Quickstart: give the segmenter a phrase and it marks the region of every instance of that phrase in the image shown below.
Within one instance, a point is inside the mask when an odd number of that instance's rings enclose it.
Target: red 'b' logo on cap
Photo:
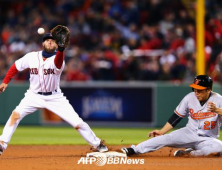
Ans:
[[[194,84],[198,85],[199,84],[199,80],[197,78],[194,83]]]

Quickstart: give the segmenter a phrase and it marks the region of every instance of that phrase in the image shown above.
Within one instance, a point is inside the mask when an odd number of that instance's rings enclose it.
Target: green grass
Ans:
[[[74,129],[71,127],[51,127],[35,126],[37,127],[29,126],[19,126],[13,135],[10,144],[15,145],[50,145],[54,144],[58,145],[81,144],[79,145],[87,144],[80,134]],[[124,144],[122,145],[131,144],[136,144],[141,142],[147,139],[147,133],[154,129],[136,128],[92,128],[96,135],[100,138],[105,140],[107,144],[113,145]],[[3,128],[4,127],[0,126],[0,133],[2,132]],[[222,130],[220,133],[220,141],[222,138]]]

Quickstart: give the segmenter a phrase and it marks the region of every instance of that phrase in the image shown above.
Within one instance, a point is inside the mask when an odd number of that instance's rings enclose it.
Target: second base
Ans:
[[[127,157],[127,155],[126,154],[114,151],[111,151],[103,153],[99,152],[95,152],[87,153],[86,157],[100,157],[106,155],[107,159],[109,157]]]

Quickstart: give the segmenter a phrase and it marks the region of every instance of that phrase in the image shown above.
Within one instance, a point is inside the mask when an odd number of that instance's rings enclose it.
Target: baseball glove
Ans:
[[[70,33],[69,29],[65,26],[61,25],[58,25],[55,27],[50,31],[57,44],[59,47],[63,47],[66,48],[68,46],[70,37]]]

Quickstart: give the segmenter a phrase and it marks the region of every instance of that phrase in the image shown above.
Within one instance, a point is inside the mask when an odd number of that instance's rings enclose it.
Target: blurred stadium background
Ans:
[[[28,52],[40,50],[42,46],[42,35],[37,34],[37,28],[42,27],[48,32],[56,25],[66,25],[71,31],[71,40],[65,54],[66,66],[61,78],[61,88],[78,114],[92,126],[101,126],[148,127],[163,126],[184,95],[191,90],[188,85],[197,73],[196,65],[197,57],[197,45],[196,17],[197,1],[193,0],[27,0],[0,0],[0,79],[3,79],[10,66],[19,58]],[[214,91],[221,93],[222,45],[222,0],[205,0],[205,13],[203,29],[204,55],[205,73],[211,76],[215,82]],[[12,111],[23,97],[25,92],[28,88],[29,70],[17,74],[10,84],[6,92],[0,95],[0,124],[4,125]],[[36,113],[26,117],[20,124],[27,125],[63,125],[67,124],[47,110],[41,110]],[[179,124],[184,125],[185,121]]]

